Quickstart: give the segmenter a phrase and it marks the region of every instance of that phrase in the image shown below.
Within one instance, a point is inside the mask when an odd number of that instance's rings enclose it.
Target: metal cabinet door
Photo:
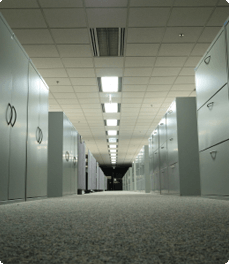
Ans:
[[[177,118],[176,114],[177,112],[176,105],[176,101],[174,101],[171,105],[167,113],[167,139],[171,138],[172,135],[176,132],[177,128]]]
[[[228,87],[227,85],[222,89],[207,103],[197,112],[198,116],[198,123],[199,145],[199,150],[203,150],[225,140],[229,138],[229,119],[228,115],[229,111],[228,92]]]
[[[70,193],[73,194],[75,193],[75,173],[74,158],[75,156],[74,135],[75,128],[73,127],[71,123],[70,124],[70,156],[71,158],[70,163],[71,179],[71,184]]]
[[[41,130],[41,142],[39,146],[39,159],[40,163],[39,176],[39,187],[40,185],[39,192],[39,196],[46,196],[47,194],[47,180],[48,168],[47,164],[48,160],[48,116],[49,106],[48,102],[49,92],[48,88],[41,78],[40,80],[40,105],[39,122],[39,126]]]
[[[225,33],[226,32],[222,31],[218,38],[216,42],[212,44],[212,46],[209,51],[205,56],[197,69],[195,73],[196,84],[197,102],[197,110],[206,102],[222,87],[227,83],[227,75],[226,56]]]
[[[161,120],[159,124],[159,138],[160,146],[165,142],[167,137],[166,136],[166,116],[168,115],[165,115]]]
[[[161,193],[163,194],[167,194],[169,191],[169,181],[167,167],[163,168],[160,172],[161,184]]]
[[[158,127],[153,131],[152,140],[152,147],[153,151],[157,150],[159,147],[159,127]]]
[[[170,165],[176,162],[178,162],[178,149],[177,134],[175,130],[175,132],[170,138],[169,137],[167,142],[168,148],[168,165]]]
[[[28,89],[28,77],[29,61],[27,57],[17,42],[16,41],[13,48],[10,52],[13,59],[11,62],[12,84],[13,89],[12,94],[12,105],[14,108],[12,121],[14,125],[11,130],[10,147],[10,160],[9,183],[9,199],[25,198],[25,185],[26,163],[26,149],[27,127],[27,111]]]
[[[162,168],[167,167],[168,160],[167,157],[167,142],[165,142],[165,143],[161,145],[160,150],[160,159],[159,157],[160,162],[159,163],[160,169],[164,169]]]
[[[40,192],[39,193],[40,178],[39,180],[40,172],[40,168],[42,171],[41,162],[39,159],[39,153],[42,149],[39,143],[41,138],[41,134],[39,129],[39,122],[40,104],[39,100],[40,92],[40,78],[38,74],[34,68],[30,63],[29,65],[29,87],[28,110],[28,128],[27,151],[27,167],[26,190],[26,197],[30,198],[33,197],[39,196]],[[47,171],[46,174],[47,176]]]
[[[156,171],[154,174],[154,191],[156,192],[160,192],[161,188],[160,185],[161,187],[160,180],[160,175],[159,171]]]
[[[63,123],[63,127],[64,125],[63,132],[63,195],[65,195],[70,194],[71,186],[71,173],[70,166],[71,168],[70,161],[70,144],[71,132],[69,122],[66,116],[64,114]]]
[[[159,162],[160,162],[159,156],[160,158],[159,151],[160,150],[156,150],[154,153],[153,160],[153,171],[159,171],[160,166]]]
[[[179,170],[179,163],[174,163],[176,164],[173,164],[168,167],[169,183],[169,194],[180,194],[180,187]]]
[[[74,128],[74,155],[73,162],[74,170],[75,186],[74,193],[78,194],[78,133]]]
[[[229,195],[229,165],[228,161],[229,153],[229,141],[217,145],[200,153],[200,164],[201,164],[200,168],[201,190],[201,195]]]
[[[8,188],[9,166],[9,149],[10,137],[11,125],[6,123],[9,122],[11,118],[11,111],[10,107],[11,103],[12,83],[13,79],[12,73],[11,66],[13,59],[11,52],[13,48],[14,42],[11,38],[11,35],[9,31],[6,27],[2,20],[0,18],[0,30],[1,34],[0,43],[0,131],[1,135],[0,140],[0,166],[1,170],[0,177],[0,201],[8,200]]]

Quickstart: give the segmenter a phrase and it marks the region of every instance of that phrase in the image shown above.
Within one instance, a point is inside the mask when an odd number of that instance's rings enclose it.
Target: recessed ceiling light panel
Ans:
[[[106,121],[106,125],[109,126],[117,126],[118,124],[118,120],[116,119],[107,119]]]
[[[118,77],[101,77],[101,81],[102,89],[103,92],[118,92]]]
[[[117,135],[117,130],[109,130],[107,131],[108,135],[114,136],[112,135]]]

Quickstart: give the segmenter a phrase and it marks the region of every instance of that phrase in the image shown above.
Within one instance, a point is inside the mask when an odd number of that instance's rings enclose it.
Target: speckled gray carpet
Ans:
[[[60,264],[87,263],[99,264],[106,263],[136,263],[191,264],[195,263],[218,264],[225,264],[229,259],[229,201],[206,199],[199,197],[182,197],[166,195],[146,194],[122,192],[106,192],[102,193],[95,193],[78,196],[77,195],[43,200],[32,201],[0,206],[0,261],[4,264],[29,264],[56,263]]]

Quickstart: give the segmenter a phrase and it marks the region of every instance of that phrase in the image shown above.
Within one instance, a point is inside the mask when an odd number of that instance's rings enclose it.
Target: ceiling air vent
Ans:
[[[92,45],[94,56],[124,56],[124,50],[125,32],[125,28],[91,28],[90,31]]]

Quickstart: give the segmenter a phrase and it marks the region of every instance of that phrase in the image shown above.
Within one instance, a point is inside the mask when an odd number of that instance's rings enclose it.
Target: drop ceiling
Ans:
[[[148,143],[148,138],[175,97],[186,96],[195,96],[195,86],[194,69],[197,64],[229,15],[229,4],[224,0],[83,0],[3,0],[0,4],[0,11],[10,26],[48,85],[50,90],[49,103],[49,111],[64,111],[74,126],[83,137],[86,144],[100,165],[107,165],[111,164],[106,132],[109,129],[119,130],[118,141],[118,152],[117,165],[129,164],[136,157],[143,145]],[[94,57],[90,37],[90,28],[110,28],[125,28],[124,57]],[[97,77],[116,76],[122,77],[122,92],[112,93],[112,101],[122,104],[120,113],[113,114],[103,113],[101,104],[109,102],[109,93],[99,92]],[[121,121],[118,127],[105,127],[104,119],[117,119]],[[184,37],[178,36],[184,33]]]

